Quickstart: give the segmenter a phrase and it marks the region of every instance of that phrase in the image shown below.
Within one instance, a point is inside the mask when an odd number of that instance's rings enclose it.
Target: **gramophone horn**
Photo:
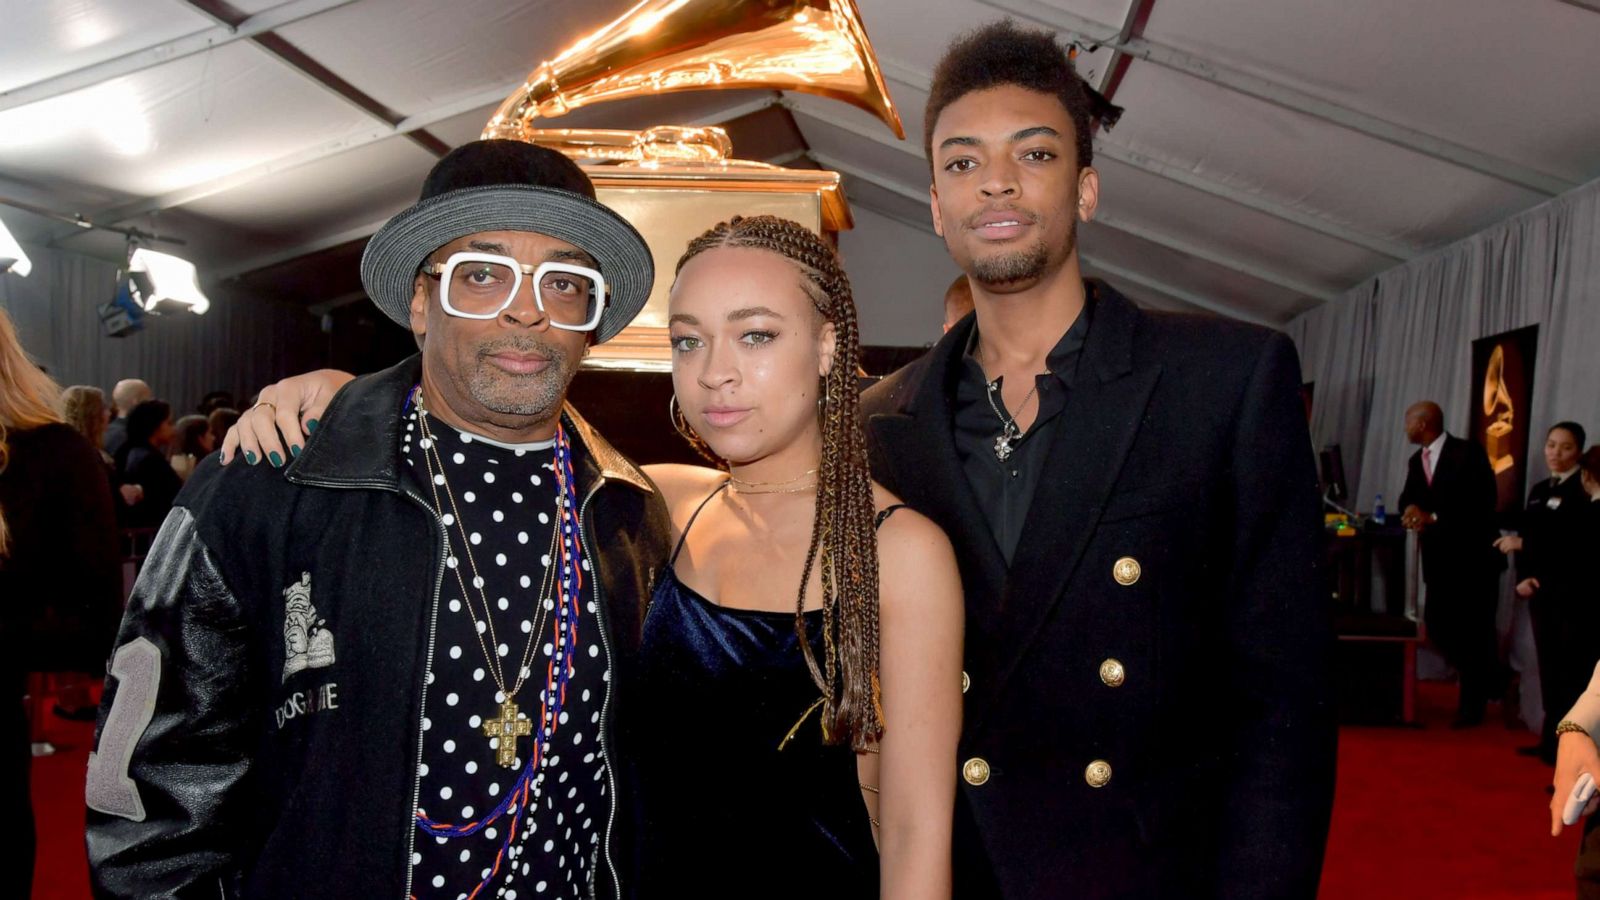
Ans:
[[[541,63],[505,101],[484,130],[483,137],[529,140],[534,120],[559,116],[574,108],[601,101],[678,91],[716,89],[794,90],[842,100],[874,114],[903,139],[903,130],[853,0],[644,0],[616,20],[576,42],[553,59]]]

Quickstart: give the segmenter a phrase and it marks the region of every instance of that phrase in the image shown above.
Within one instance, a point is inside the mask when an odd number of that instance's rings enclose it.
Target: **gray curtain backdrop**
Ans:
[[[1403,411],[1414,401],[1430,399],[1442,405],[1448,432],[1463,437],[1471,396],[1471,341],[1528,325],[1539,324],[1531,417],[1529,478],[1548,475],[1539,449],[1548,426],[1565,419],[1578,421],[1600,438],[1600,181],[1593,182],[1461,241],[1386,272],[1293,321],[1286,330],[1299,348],[1305,381],[1315,382],[1311,433],[1318,450],[1334,443],[1342,448],[1352,508],[1368,512],[1380,491],[1393,511],[1411,450],[1403,435]]]
[[[1531,410],[1528,479],[1548,475],[1540,450],[1545,432],[1557,421],[1575,420],[1600,439],[1600,181],[1596,181],[1461,241],[1386,272],[1294,320],[1286,330],[1300,349],[1304,379],[1315,383],[1310,431],[1317,449],[1340,444],[1353,509],[1370,513],[1376,495],[1382,493],[1393,516],[1412,448],[1403,436],[1403,414],[1410,403],[1429,398],[1443,406],[1447,431],[1463,437],[1476,388],[1471,383],[1471,341],[1528,325],[1539,325]],[[1498,623],[1511,667],[1520,673],[1521,717],[1532,730],[1540,728],[1542,708],[1527,604],[1514,600],[1515,569],[1503,575]],[[1418,665],[1422,677],[1438,677],[1445,669],[1440,658],[1425,652]]]
[[[144,330],[123,338],[106,337],[95,309],[113,298],[118,264],[64,251],[27,246],[34,269],[28,278],[0,274],[0,304],[15,321],[24,347],[61,385],[88,384],[108,391],[120,378],[137,377],[149,382],[157,397],[173,404],[176,416],[193,411],[203,395],[212,390],[230,390],[241,405],[254,392],[282,376],[324,365],[327,339],[306,309],[276,300],[243,296],[225,287],[207,289],[212,305],[204,316],[185,313],[146,318]]]

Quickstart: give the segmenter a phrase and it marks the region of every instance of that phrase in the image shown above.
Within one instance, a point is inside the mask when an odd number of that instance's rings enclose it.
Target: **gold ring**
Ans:
[[[262,400],[257,402],[251,407],[249,411],[253,411],[256,407],[266,406],[271,407],[275,418],[277,411],[275,404],[269,401]]]

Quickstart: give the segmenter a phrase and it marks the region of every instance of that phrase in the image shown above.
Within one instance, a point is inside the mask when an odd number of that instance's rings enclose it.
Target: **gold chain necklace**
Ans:
[[[495,734],[485,736],[502,738],[496,756],[501,765],[511,767],[515,760],[514,737],[531,733],[531,723],[518,720],[518,709],[514,699],[532,672],[533,657],[554,605],[553,595],[555,566],[547,565],[536,599],[536,607],[526,646],[521,656],[516,680],[508,688],[497,651],[500,643],[494,628],[492,611],[483,588],[485,582],[480,573],[471,549],[471,541],[445,474],[437,440],[426,420],[427,414],[420,390],[416,397],[417,418],[425,465],[437,515],[445,518],[438,488],[443,487],[451,512],[451,520],[460,534],[463,554],[473,575],[473,582],[484,616],[479,620],[459,564],[451,567],[462,593],[462,598],[474,626],[474,633],[490,674],[502,697],[498,716],[485,722]],[[558,478],[557,513],[551,529],[550,560],[557,556],[563,494]],[[448,522],[446,531],[447,547],[450,543]],[[489,645],[484,642],[485,632],[489,637]]]
[[[815,483],[786,490],[780,489],[817,474],[820,468],[814,467],[791,479],[776,481],[745,481],[729,473],[729,485],[737,493],[751,494],[774,493],[795,493],[816,488]],[[773,490],[748,490],[748,488],[780,488]]]
[[[814,483],[791,488],[779,488],[764,490],[747,490],[738,488],[730,480],[730,488],[732,492],[744,496],[774,494],[789,494],[815,491],[818,486]]]

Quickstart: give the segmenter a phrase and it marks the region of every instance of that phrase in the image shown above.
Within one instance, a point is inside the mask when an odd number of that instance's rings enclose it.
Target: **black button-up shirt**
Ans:
[[[975,326],[965,351],[955,394],[953,425],[955,447],[978,504],[1008,565],[1012,560],[1060,418],[1075,379],[1078,361],[1089,330],[1089,303],[1047,356],[1047,372],[1036,375],[1038,414],[1030,429],[1011,441],[1011,454],[1002,462],[995,453],[995,443],[1005,426],[996,409],[1007,414],[996,386],[991,406],[988,379],[974,355],[979,335]]]

